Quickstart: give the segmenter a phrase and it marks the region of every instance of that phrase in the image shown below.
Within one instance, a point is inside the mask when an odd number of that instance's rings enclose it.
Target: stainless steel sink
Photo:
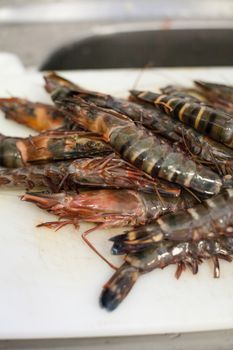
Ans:
[[[82,69],[121,68],[143,67],[148,65],[153,67],[208,66],[227,66],[233,64],[233,28],[225,29],[185,29],[161,30],[153,29],[139,30],[121,31],[104,34],[100,33],[62,46],[46,58],[41,66],[41,70],[59,70]]]
[[[20,57],[25,66],[46,69],[74,69],[107,68],[157,66],[163,67],[168,66],[232,65],[233,51],[233,0],[227,0],[126,0],[38,0],[34,1],[26,0],[1,0],[0,11],[0,33],[1,51],[12,52]]]

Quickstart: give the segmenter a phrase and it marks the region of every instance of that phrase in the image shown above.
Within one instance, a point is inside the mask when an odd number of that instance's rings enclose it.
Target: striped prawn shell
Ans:
[[[52,131],[45,133],[18,140],[16,144],[18,149],[20,152],[24,163],[43,162],[58,160],[81,158],[89,156],[90,157],[101,155],[106,155],[112,153],[112,149],[103,141],[97,136],[91,133],[70,131]]]
[[[220,190],[222,186],[222,181],[218,175],[208,168],[195,163],[180,152],[175,152],[167,141],[162,141],[150,135],[143,129],[138,128],[134,123],[125,116],[121,114],[103,109],[79,99],[73,99],[71,104],[70,117],[80,125],[88,129],[93,132],[99,133],[123,158],[153,177],[156,177],[185,186],[202,193],[209,194],[217,194]],[[65,101],[65,109],[69,103]]]
[[[127,254],[124,259],[130,266],[139,269],[141,273],[148,272],[158,267],[162,268],[170,264],[178,263],[180,261],[190,261],[188,257],[195,259],[199,258],[203,259],[207,259],[215,256],[220,258],[229,257],[230,259],[233,252],[233,241],[232,237],[221,237],[217,239],[204,239],[197,241],[188,241],[178,242],[166,241],[160,242],[155,245],[149,247],[146,250]]]
[[[50,161],[72,159],[107,155],[112,153],[112,148],[101,139],[98,135],[91,133],[71,131],[51,131],[34,136],[30,136],[26,138],[17,138],[0,135],[0,165],[9,168],[15,168],[22,167],[30,163],[42,163]]]
[[[153,243],[161,241],[165,239],[176,241],[182,241],[208,239],[214,239],[224,235],[229,236],[233,236],[233,189],[227,189],[220,194],[204,201],[194,207],[179,211],[176,213],[169,213],[158,219],[155,223],[129,231],[122,235],[118,236],[112,238],[112,241],[119,243],[119,242],[134,246],[137,251],[137,244],[142,249]]]
[[[72,96],[78,96],[88,102],[92,102],[99,107],[109,108],[126,115],[135,122],[139,122],[149,129],[154,130],[162,136],[173,142],[178,142],[184,146],[184,135],[192,153],[198,156],[199,160],[204,160],[213,163],[213,157],[215,162],[220,162],[220,165],[211,164],[218,173],[223,166],[224,174],[228,173],[223,162],[233,158],[232,156],[233,150],[199,133],[195,130],[177,120],[175,120],[150,104],[146,103],[146,104],[136,99],[137,103],[117,98],[113,96],[97,92],[82,89],[77,87],[71,91]],[[180,91],[179,87],[171,86],[163,89],[163,93],[170,94],[188,99],[194,102],[201,102],[200,99],[196,98],[197,92],[195,91],[195,96],[188,94],[185,89]],[[191,89],[190,93],[194,94],[194,93]],[[71,85],[69,89],[73,89]]]
[[[73,84],[62,78],[54,73],[50,73],[44,77],[46,82],[46,89],[50,92],[52,92],[52,98],[56,101],[59,95],[62,96],[70,96],[82,98],[84,100],[89,103],[93,103],[97,106],[113,110],[117,112],[125,115],[135,122],[137,122],[157,132],[173,141],[178,141],[181,137],[174,132],[174,121],[164,113],[159,110],[154,108],[148,104],[140,104],[133,101],[129,101],[106,94],[95,91],[90,91]]]
[[[184,99],[171,95],[167,95],[159,94],[147,91],[136,91],[131,91],[132,95],[144,101],[152,103],[168,114],[184,123],[189,125],[201,133],[208,135],[215,140],[224,144],[233,149],[233,120],[232,116],[222,111],[213,108],[206,105],[202,105],[198,103],[187,101]]]
[[[232,244],[232,238],[228,237],[222,237],[217,240],[202,240],[197,242],[191,241],[179,242],[163,241],[142,251],[128,254],[125,256],[123,265],[119,268],[104,286],[100,298],[100,305],[109,311],[114,310],[124,300],[139,277],[144,274],[158,268],[163,268],[171,264],[178,264],[177,266],[176,277],[178,278],[186,266],[190,267],[194,275],[198,272],[198,265],[205,259],[212,259],[214,266],[214,277],[219,277],[220,275],[219,263],[218,259],[224,259],[228,261],[232,261],[232,255],[233,251]]]
[[[168,216],[163,219],[158,221],[160,228],[168,237],[177,240],[193,239],[195,240],[212,238],[227,234],[233,234],[233,189],[227,189],[218,195],[206,200],[192,208],[190,208],[179,213],[173,217]]]

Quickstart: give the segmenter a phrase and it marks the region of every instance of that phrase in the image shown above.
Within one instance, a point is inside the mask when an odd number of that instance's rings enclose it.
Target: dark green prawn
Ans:
[[[114,110],[127,116],[135,122],[144,126],[174,143],[178,143],[181,148],[193,156],[196,161],[206,163],[222,175],[233,174],[233,166],[232,162],[233,156],[233,151],[227,147],[207,137],[200,134],[196,131],[177,120],[172,119],[160,110],[155,108],[148,103],[144,102],[134,97],[132,102],[106,94],[85,89],[68,81],[54,73],[49,73],[44,77],[46,82],[46,89],[51,93],[57,92],[61,88],[60,93],[69,91],[74,96],[78,96],[88,102],[91,102],[98,106]],[[177,91],[172,85],[164,89],[164,92],[169,92],[176,96],[182,97],[193,102],[197,102],[202,103],[201,98],[194,89],[190,91],[190,89],[184,92]]]
[[[114,274],[104,286],[100,298],[100,305],[109,311],[115,310],[128,294],[140,276],[153,270],[159,268],[163,268],[169,265],[173,264],[177,265],[176,277],[178,278],[187,265],[195,275],[198,271],[198,266],[203,260],[210,259],[213,261],[214,267],[214,277],[220,277],[219,259],[223,259],[228,261],[232,261],[233,247],[233,238],[229,237],[222,237],[217,240],[201,240],[197,242],[192,241],[188,241],[176,243],[171,241],[161,242],[140,252],[127,254],[124,258],[125,262],[123,264]]]
[[[139,227],[129,231],[121,235],[116,236],[110,239],[114,242],[112,250],[114,254],[121,254],[130,251],[137,251],[142,250],[154,243],[165,240],[182,241],[192,240],[197,241],[203,239],[215,239],[221,236],[233,236],[233,189],[227,189],[221,193],[202,202],[188,209],[165,215],[156,221],[148,225]]]
[[[209,136],[216,141],[222,143],[231,148],[233,148],[233,120],[232,116],[220,110],[217,110],[209,106],[198,103],[187,101],[186,99],[170,95],[159,94],[149,91],[142,91],[132,90],[130,94],[144,101],[151,103],[174,118],[179,120],[182,122],[191,126],[199,132]]]
[[[129,119],[125,116],[116,112],[111,111],[86,102],[78,97],[67,97],[61,99],[58,93],[58,97],[54,96],[55,101],[68,113],[73,121],[85,128],[102,136],[104,140],[110,144],[126,161],[128,161],[151,176],[156,177],[173,182],[180,185],[185,186],[205,194],[214,194],[219,192],[223,183],[218,175],[206,167],[198,165],[188,158],[181,152],[175,152],[167,141],[159,139],[149,135],[144,129],[139,128]]]

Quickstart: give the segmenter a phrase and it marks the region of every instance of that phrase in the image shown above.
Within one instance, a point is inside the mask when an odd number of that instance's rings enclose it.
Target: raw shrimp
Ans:
[[[162,112],[152,107],[148,104],[141,104],[126,100],[121,98],[117,98],[108,94],[92,91],[82,88],[72,83],[65,80],[66,83],[64,88],[63,78],[53,73],[52,75],[46,75],[45,77],[46,83],[54,87],[54,89],[48,89],[52,93],[52,97],[56,99],[65,96],[68,92],[73,96],[78,96],[84,100],[88,102],[93,102],[96,106],[107,108],[123,114],[127,116],[135,122],[143,125],[150,129],[155,130],[160,134],[166,137],[171,136],[168,138],[172,141],[176,141],[179,140],[179,136],[176,133],[172,132],[173,126],[173,121]],[[60,90],[56,89],[60,86]]]
[[[198,131],[209,136],[213,139],[233,149],[233,120],[232,116],[222,111],[213,108],[206,105],[202,105],[198,103],[187,101],[184,99],[170,95],[164,95],[155,93],[148,91],[142,91],[132,90],[131,94],[142,100],[153,104],[173,117],[173,118],[178,119],[182,122],[191,126]]]
[[[185,199],[162,197],[155,193],[146,193],[123,189],[115,190],[113,189],[109,190],[98,190],[84,191],[78,194],[75,192],[51,194],[41,193],[26,193],[22,198],[23,201],[33,202],[39,207],[67,220],[63,222],[57,221],[44,225],[49,226],[62,226],[69,223],[76,223],[82,221],[100,223],[102,228],[132,225],[137,225],[152,221],[159,216],[167,212],[178,210],[178,208],[183,208],[187,206]]]
[[[77,227],[80,221],[93,222],[98,224],[98,225],[82,234],[82,237],[89,246],[97,254],[112,267],[115,268],[112,264],[107,261],[92,245],[87,238],[87,235],[97,228],[103,228],[143,224],[144,223],[152,220],[166,212],[190,205],[190,203],[180,199],[163,197],[155,194],[138,192],[130,190],[122,190],[107,190],[85,191],[78,194],[74,192],[70,193],[47,194],[39,193],[28,193],[22,196],[22,200],[35,203],[39,207],[48,211],[58,216],[62,221],[56,221],[44,223],[37,226],[45,226],[50,228],[55,227],[57,230],[68,224],[73,224]]]
[[[148,192],[158,192],[164,195],[179,197],[180,190],[177,186],[150,178],[141,171],[114,155],[109,155],[111,156],[79,159],[73,161],[46,163],[48,164],[33,165],[22,168],[10,169],[0,169],[0,187],[23,187],[30,190],[34,187],[45,187],[56,192],[63,190],[77,189],[81,186],[89,187],[110,188],[122,188],[133,189]]]
[[[121,154],[123,158],[153,177],[158,177],[181,185],[206,194],[214,194],[219,192],[223,184],[222,181],[218,175],[206,167],[196,164],[180,152],[174,152],[169,143],[151,136],[143,129],[138,128],[132,121],[125,116],[114,111],[107,110],[88,103],[77,97],[62,98],[58,97],[56,100],[66,111],[70,113],[70,118],[79,125],[93,132],[100,134],[115,150]]]
[[[35,136],[31,136],[27,138],[16,138],[0,135],[0,166],[11,167],[21,167],[31,163],[40,163],[52,161],[89,157],[92,157],[109,154],[113,152],[111,147],[104,142],[100,137],[95,134],[91,133],[71,131],[51,131]]]
[[[133,229],[121,235],[116,236],[110,239],[115,242],[114,243],[112,250],[114,254],[120,254],[129,251],[136,251],[144,249],[153,243],[165,240],[182,241],[208,239],[215,239],[223,235],[228,236],[233,236],[233,189],[228,189],[214,197],[212,197],[193,207],[185,210],[181,210],[175,213],[170,213],[160,218],[153,223]]]
[[[233,238],[229,237],[222,237],[217,240],[202,240],[197,242],[189,241],[177,243],[169,241],[161,242],[151,246],[142,252],[130,253],[124,257],[125,262],[115,273],[104,286],[100,298],[100,305],[110,311],[114,310],[125,298],[137,280],[141,275],[149,272],[157,268],[163,268],[171,264],[178,264],[176,275],[177,279],[186,266],[190,267],[195,275],[198,271],[198,264],[202,262],[205,259],[212,259],[214,266],[214,277],[219,277],[219,265],[218,258],[223,259],[228,261],[232,261],[233,245]]]
[[[233,175],[233,150],[207,136],[201,134],[192,128],[173,119],[173,127],[172,131],[181,138],[177,141],[180,147],[185,151],[190,154],[192,158],[196,161],[201,163],[206,164],[221,175]]]
[[[141,116],[141,123],[150,129],[153,130],[172,142],[176,142],[183,151],[188,153],[196,161],[207,165],[213,168],[213,170],[217,172],[221,175],[226,175],[228,174],[233,175],[233,150],[226,146],[216,141],[205,135],[201,134],[194,129],[183,123],[178,120],[174,120],[169,116],[156,110],[154,106],[154,109],[158,114],[147,114],[142,111]],[[136,101],[140,101],[135,98]]]
[[[60,128],[65,126],[65,115],[55,107],[50,105],[45,104],[36,102],[36,103],[24,99],[16,98],[0,98],[0,109],[5,113],[5,117],[8,119],[16,121],[16,122],[27,126],[35,130],[40,132]]]
[[[73,96],[79,96],[88,102],[92,102],[100,107],[109,108],[126,115],[135,122],[139,123],[172,141],[178,142],[184,146],[189,145],[191,153],[198,156],[198,160],[201,162],[203,160],[212,163],[214,169],[223,173],[223,174],[232,173],[232,165],[230,160],[233,159],[233,151],[226,147],[212,140],[205,136],[205,137],[189,127],[178,121],[174,121],[168,116],[162,112],[148,104],[140,104],[111,96],[103,93],[86,90],[65,80],[65,87],[73,90],[72,92]],[[203,102],[199,99],[204,98],[194,89],[183,89],[172,86],[169,86],[161,90],[165,93],[169,93],[175,96],[183,97],[188,100],[195,102]],[[53,74],[45,77],[46,82],[53,81],[60,82],[60,87],[64,87],[63,78]],[[186,144],[184,145],[184,138],[187,140]],[[137,102],[141,100],[136,99]]]

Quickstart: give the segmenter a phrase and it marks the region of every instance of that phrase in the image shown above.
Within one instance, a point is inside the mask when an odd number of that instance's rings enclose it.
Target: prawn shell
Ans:
[[[90,133],[80,132],[50,132],[28,138],[17,140],[17,147],[23,159],[24,163],[46,162],[56,160],[61,160],[88,157],[99,155],[104,155],[112,153],[112,149],[96,135]]]
[[[182,122],[191,126],[198,131],[207,135],[208,135],[215,140],[226,145],[231,148],[233,148],[233,121],[232,116],[224,112],[210,107],[205,105],[201,105],[198,103],[188,101],[188,102],[184,99],[170,95],[162,95],[146,91],[144,92],[140,91],[134,90],[130,92],[137,97],[141,99],[154,104],[159,108],[169,114],[176,119],[178,119]]]
[[[24,99],[16,98],[0,98],[0,109],[4,112],[7,119],[13,120],[17,122],[33,129],[40,132],[59,128],[63,127],[65,123],[65,118],[64,114],[55,107],[50,105],[45,104],[36,102],[36,103]]]
[[[216,196],[203,201],[203,202],[191,208],[184,210],[177,211],[176,213],[170,213],[163,216],[158,219],[153,223],[133,229],[121,235],[111,238],[114,243],[112,250],[115,254],[126,252],[127,250],[132,251],[142,250],[154,243],[165,240],[180,241],[185,241],[192,240],[197,241],[203,239],[217,239],[222,236],[233,236],[233,189],[228,189]]]

